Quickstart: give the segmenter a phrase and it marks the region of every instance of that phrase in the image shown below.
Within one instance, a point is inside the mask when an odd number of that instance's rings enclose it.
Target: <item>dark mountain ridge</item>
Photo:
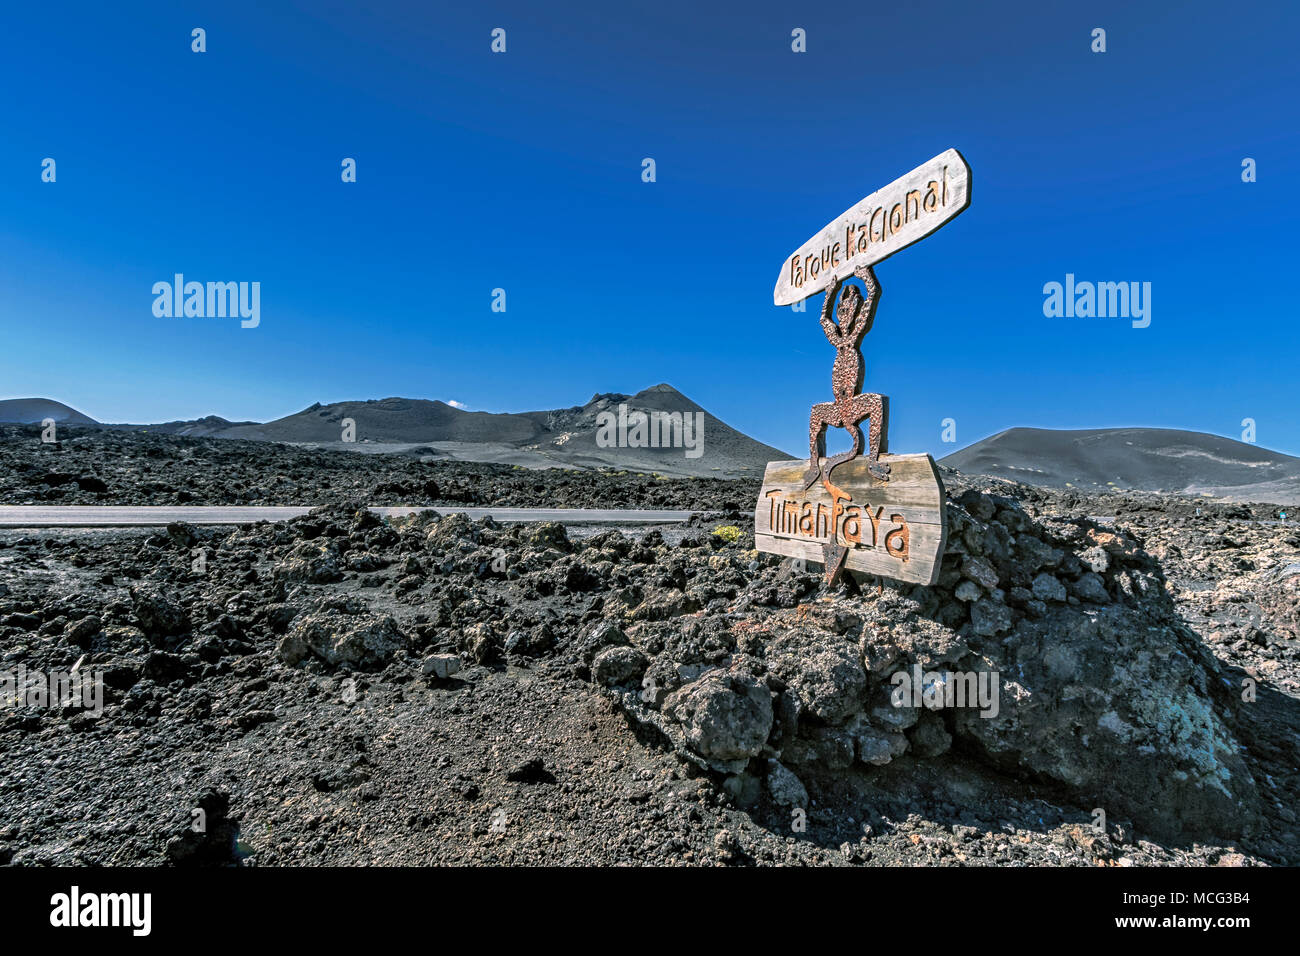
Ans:
[[[1300,497],[1300,459],[1248,443],[1210,434],[1163,428],[1119,428],[1064,430],[1019,427],[1006,430],[940,459],[940,464],[968,474],[985,474],[1047,487],[1087,490],[1131,490],[1202,494],[1286,503]]]

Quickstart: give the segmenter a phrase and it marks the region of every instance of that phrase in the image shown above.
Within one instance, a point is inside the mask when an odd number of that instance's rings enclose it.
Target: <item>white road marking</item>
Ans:
[[[0,506],[0,528],[161,526],[180,521],[196,525],[236,525],[264,521],[282,521],[309,513],[310,507],[240,506],[59,506],[25,505],[21,506]],[[679,510],[504,508],[477,508],[454,506],[428,507],[370,507],[371,511],[387,517],[402,516],[424,511],[434,511],[442,515],[464,513],[472,520],[488,516],[501,523],[540,522],[554,521],[566,524],[655,524],[684,523],[696,512]]]

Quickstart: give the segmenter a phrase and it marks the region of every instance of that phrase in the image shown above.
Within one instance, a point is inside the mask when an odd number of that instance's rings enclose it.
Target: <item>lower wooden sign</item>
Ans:
[[[755,511],[755,537],[757,550],[826,565],[838,562],[843,568],[863,574],[928,585],[937,581],[947,536],[945,493],[935,462],[928,454],[898,455],[881,454],[878,461],[891,467],[886,481],[871,475],[867,458],[855,458],[835,467],[826,482],[820,480],[804,491],[808,460],[769,462]]]

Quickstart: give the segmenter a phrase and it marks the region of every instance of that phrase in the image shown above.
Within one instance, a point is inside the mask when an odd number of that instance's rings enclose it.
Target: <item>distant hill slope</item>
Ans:
[[[13,424],[38,424],[47,419],[52,419],[57,423],[88,425],[98,424],[95,420],[60,402],[43,398],[23,398],[19,399],[0,400],[0,423]]]
[[[218,437],[303,443],[340,443],[344,418],[355,421],[357,443],[392,445],[422,444],[461,459],[513,462],[530,466],[604,467],[678,475],[729,477],[761,475],[766,462],[791,457],[733,429],[670,386],[661,384],[631,396],[619,393],[597,394],[587,404],[564,409],[518,413],[495,413],[461,410],[440,401],[398,398],[313,405],[302,411],[262,425],[239,425],[216,433]],[[634,428],[623,432],[627,441],[607,447],[597,441],[601,414],[607,412],[617,420],[621,404],[627,413],[703,415],[702,455],[688,458],[680,432],[671,433],[678,439],[676,447],[632,447],[636,439]]]
[[[340,440],[343,419],[355,421],[357,439],[373,442],[399,443],[412,442],[528,442],[540,436],[540,429],[530,418],[519,415],[463,411],[440,401],[399,398],[386,398],[377,400],[340,402],[327,405],[314,404],[300,412],[262,425],[241,425],[223,431],[222,437],[298,442],[335,442]]]
[[[191,437],[202,437],[215,435],[235,427],[252,426],[259,423],[249,421],[239,422],[232,422],[216,415],[210,415],[197,419],[148,424],[107,424],[102,427],[118,430],[138,430],[161,434],[170,434]]]
[[[1121,428],[1078,430],[1057,430],[1017,427],[999,433],[941,459],[940,464],[968,474],[986,474],[1054,488],[1074,487],[1083,490],[1123,489],[1212,494],[1227,497],[1287,503],[1300,497],[1300,459],[1251,444],[1204,433],[1154,428]]]

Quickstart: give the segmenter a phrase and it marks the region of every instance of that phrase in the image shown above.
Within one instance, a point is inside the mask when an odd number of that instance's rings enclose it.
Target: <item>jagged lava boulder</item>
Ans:
[[[776,563],[751,581],[725,613],[647,615],[612,602],[606,606],[645,661],[640,689],[610,688],[630,714],[659,728],[689,758],[716,771],[740,775],[775,766],[782,800],[797,789],[786,776],[834,773],[852,766],[878,767],[900,758],[942,760],[955,746],[1004,772],[1061,786],[1087,807],[1130,818],[1153,834],[1241,836],[1256,819],[1259,798],[1233,732],[1233,701],[1228,683],[1195,634],[1178,619],[1158,564],[1134,538],[1089,519],[1031,515],[1017,499],[970,490],[948,501],[949,542],[935,586],[891,584],[860,590],[851,583],[828,593],[814,569],[804,573]],[[664,593],[646,595],[657,606],[671,604],[673,582],[666,576]],[[727,573],[726,556],[709,557],[711,569]]]

